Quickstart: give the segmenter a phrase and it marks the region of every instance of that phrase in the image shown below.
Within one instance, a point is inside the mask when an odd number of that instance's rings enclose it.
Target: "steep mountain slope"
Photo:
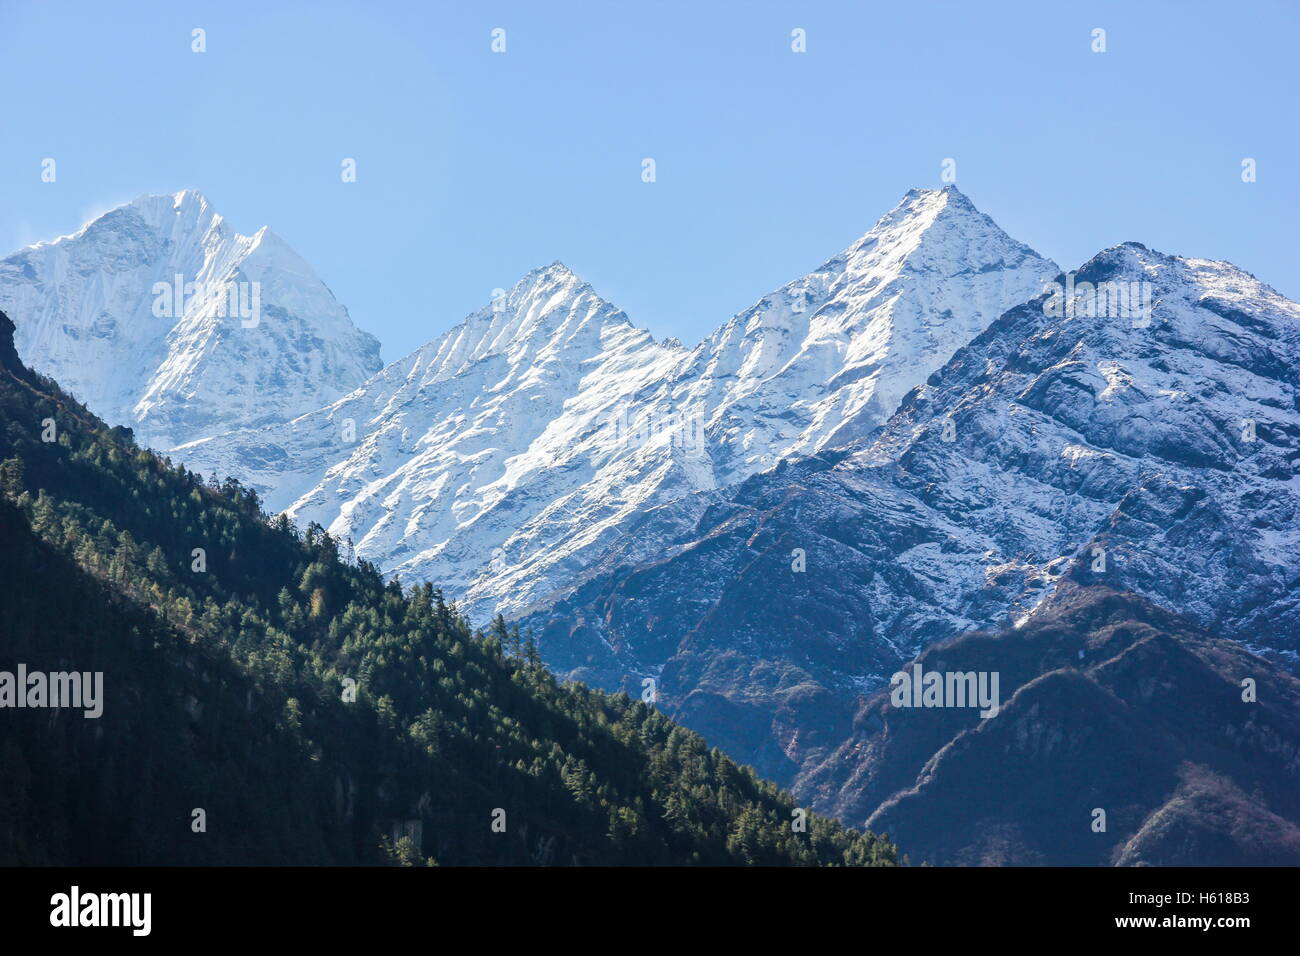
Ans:
[[[604,686],[655,675],[669,711],[763,773],[789,783],[839,742],[861,693],[879,687],[898,666],[934,640],[1018,619],[1038,604],[1072,562],[1082,562],[1099,581],[1141,594],[1292,668],[1296,662],[1300,487],[1294,475],[1300,431],[1300,308],[1230,264],[1172,257],[1130,243],[1102,252],[1078,272],[1076,282],[1148,282],[1151,308],[1147,317],[1090,315],[1082,306],[1058,316],[1047,294],[1007,312],[908,397],[876,439],[778,465],[711,506],[691,537],[654,561],[601,567],[568,596],[539,607],[531,617],[550,663]]]
[[[42,706],[5,704],[0,740],[0,864],[162,864],[438,862],[452,864],[891,864],[897,855],[889,843],[810,814],[801,830],[792,800],[643,703],[555,683],[529,647],[502,626],[478,636],[428,583],[405,592],[370,565],[341,563],[336,542],[313,526],[300,536],[281,518],[269,525],[256,497],[232,481],[220,489],[136,446],[124,429],[108,429],[81,405],[18,363],[9,319],[0,312],[0,666],[3,673],[101,672],[100,716]],[[56,423],[57,441],[45,441],[47,419]]]
[[[265,226],[252,236],[237,235],[198,192],[184,191],[171,196],[146,196],[97,218],[77,234],[28,247],[0,261],[0,308],[19,318],[17,351],[38,371],[52,376],[108,421],[132,427],[144,443],[163,449],[234,427],[287,419],[321,406],[362,383],[380,368],[378,342],[354,327],[346,312],[303,259]]]
[[[280,426],[233,433],[186,446],[177,454],[199,470],[240,475],[300,523],[315,520],[392,574],[436,578],[453,594],[462,595],[481,574],[495,574],[504,560],[502,547],[518,527],[543,512],[555,499],[586,482],[622,450],[613,439],[619,410],[679,364],[685,354],[679,346],[657,343],[562,264],[556,263],[528,274],[497,301],[331,405]]]
[[[1006,308],[1038,292],[1058,269],[1003,233],[954,189],[912,191],[862,239],[814,272],[781,288],[734,318],[691,351],[654,342],[559,263],[526,276],[505,297],[331,406],[286,425],[235,433],[188,445],[177,453],[200,471],[240,475],[292,516],[318,521],[388,572],[436,578],[477,618],[524,605],[572,582],[621,542],[643,541],[638,559],[661,553],[674,537],[691,529],[717,491],[792,454],[867,434],[883,421],[901,397]],[[628,536],[655,507],[654,537]],[[343,445],[345,422],[355,424],[356,448]]]
[[[1141,598],[1069,580],[1018,629],[968,635],[930,647],[916,660],[923,673],[988,672],[1000,674],[1000,710],[987,720],[968,707],[894,707],[889,690],[865,700],[854,715],[852,734],[803,780],[821,809],[886,830],[910,847],[914,859],[940,864],[1027,865],[1298,865],[1300,853],[1300,681],[1228,641],[1216,639]]]
[[[702,410],[706,419],[710,458],[718,486],[730,485],[793,454],[815,452],[866,435],[888,418],[905,395],[1008,308],[1039,293],[1060,269],[1007,235],[953,186],[939,190],[913,189],[863,237],[815,271],[775,291],[725,324],[693,351],[690,362],[656,398],[671,407]]]

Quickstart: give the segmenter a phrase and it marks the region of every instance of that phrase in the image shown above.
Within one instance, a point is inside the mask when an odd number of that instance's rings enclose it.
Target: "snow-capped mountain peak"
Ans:
[[[299,521],[313,520],[354,541],[358,552],[391,573],[436,580],[476,615],[522,606],[580,576],[652,508],[671,502],[676,510],[660,530],[668,536],[692,526],[712,494],[790,455],[843,442],[876,429],[907,390],[918,384],[1003,310],[1036,294],[1060,270],[1002,232],[956,190],[914,190],[846,251],[738,314],[689,351],[674,339],[658,343],[559,261],[533,270],[453,328],[382,371],[350,395],[286,425],[233,433],[182,448],[183,458],[202,470],[241,475]]]
[[[686,353],[678,346],[660,344],[558,261],[530,272],[508,289],[494,290],[487,304],[442,335],[379,372],[361,387],[328,406],[283,425],[234,432],[179,449],[183,458],[204,470],[232,468],[300,522],[317,521],[341,537],[350,537],[363,557],[382,555],[386,570],[435,578],[459,595],[517,527],[589,477],[607,451],[609,426],[636,395],[670,374]]]
[[[721,454],[714,458],[724,485],[770,466],[784,455],[811,452],[862,436],[883,422],[906,392],[939,366],[1005,309],[1036,294],[1060,268],[1007,235],[951,185],[941,190],[913,189],[866,234],[815,271],[780,288],[730,320],[707,341],[683,375],[687,401],[711,408],[710,433],[720,437]],[[744,438],[759,427],[773,432],[776,442],[756,443]]]
[[[657,533],[673,504],[652,511],[616,547],[628,560],[603,562],[564,598],[539,606],[533,620],[553,665],[605,686],[646,674],[660,675],[661,706],[770,775],[794,784],[827,754],[825,727],[848,728],[859,695],[876,689],[922,648],[964,632],[1028,622],[1064,578],[1136,593],[1294,669],[1300,628],[1300,491],[1294,475],[1300,444],[1300,307],[1230,263],[1162,254],[1136,242],[1104,250],[999,317],[907,396],[879,432],[831,452],[789,460],[715,496],[695,526],[669,539]]]
[[[624,314],[595,294],[594,289],[559,261],[530,271],[509,289],[494,289],[488,304],[454,328],[417,351],[431,381],[442,379],[464,370],[468,365],[494,355],[508,356],[512,365],[521,365],[547,351],[571,346],[579,339],[597,334],[607,325],[631,325]]]
[[[28,247],[0,261],[0,307],[16,322],[18,351],[32,368],[53,376],[107,421],[133,426],[142,441],[162,449],[242,425],[286,419],[313,409],[358,385],[380,368],[377,341],[359,330],[305,260],[266,226],[247,236],[233,231],[200,192],[184,190],[170,195],[147,195],[103,214],[72,235]]]

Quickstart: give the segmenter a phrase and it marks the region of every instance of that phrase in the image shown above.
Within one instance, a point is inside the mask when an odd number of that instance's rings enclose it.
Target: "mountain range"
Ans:
[[[811,273],[764,297],[688,351],[675,342],[657,342],[559,262],[535,271],[465,321],[330,404],[296,418],[194,440],[174,452],[201,472],[236,475],[301,524],[316,521],[392,574],[439,581],[474,618],[516,611],[569,584],[627,538],[627,532],[658,505],[674,505],[656,519],[679,531],[694,525],[708,496],[792,456],[841,444],[882,424],[902,396],[1005,310],[1036,293],[1059,269],[1001,231],[956,189],[912,191],[862,238]]]
[[[345,562],[331,536],[268,518],[255,494],[230,481],[217,485],[135,444],[128,428],[106,426],[51,380],[24,367],[13,344],[14,324],[0,311],[0,638],[0,865],[79,866],[279,864],[346,865],[895,865],[899,854],[889,842],[816,815],[641,701],[557,682],[516,629],[474,630],[429,583],[404,590],[366,562]],[[96,687],[92,711],[67,707],[67,688]],[[46,421],[54,422],[58,439],[46,441]]]
[[[1188,844],[1221,861],[1294,858],[1296,808],[1282,795],[1299,777],[1295,718],[1300,551],[1295,465],[1300,454],[1300,307],[1232,264],[1164,254],[1130,242],[1105,250],[1070,274],[1007,235],[955,188],[913,191],[847,250],[737,314],[693,348],[656,340],[559,262],[535,271],[437,339],[381,370],[373,347],[303,264],[261,323],[283,350],[272,360],[221,347],[249,330],[197,308],[134,362],[92,362],[77,380],[78,356],[101,354],[84,336],[105,315],[106,349],[144,340],[147,280],[175,267],[168,227],[190,237],[186,207],[211,215],[219,235],[199,248],[241,247],[195,194],[137,200],[66,239],[28,249],[0,263],[0,299],[19,319],[18,351],[39,370],[68,373],[74,393],[197,471],[235,476],[301,525],[320,525],[392,577],[435,580],[476,621],[502,613],[534,632],[552,669],[602,689],[651,690],[658,707],[827,814],[912,837],[918,859],[946,862],[1190,862]],[[888,701],[890,677],[944,647],[1004,664],[1006,711],[988,721],[943,709],[899,710]],[[1159,766],[1131,792],[1099,782],[1096,806],[1124,798],[1107,840],[1053,836],[1043,821],[1105,774],[1116,739],[1131,742],[1130,767]],[[1247,677],[1274,690],[1267,706],[1212,709],[1217,745],[1197,745],[1169,714],[1223,698]],[[967,800],[978,780],[1021,779],[1039,801]],[[243,367],[285,385],[283,400],[260,402],[257,376],[234,374]],[[198,398],[203,381],[223,382],[232,413]],[[1204,807],[1232,808],[1243,828],[1214,829]],[[286,383],[328,364],[306,400]],[[226,284],[256,270],[205,267]],[[1130,672],[1136,660],[1168,680]],[[24,310],[38,329],[24,336]]]
[[[1300,308],[1229,264],[1171,257],[1130,243],[1099,254],[1077,272],[1077,282],[1150,282],[1153,306],[1149,320],[1081,315],[1052,318],[1046,293],[1003,314],[905,399],[877,436],[781,463],[714,500],[694,529],[665,544],[653,561],[610,561],[526,615],[556,667],[604,685],[626,674],[655,676],[666,707],[735,755],[800,792],[799,777],[840,742],[831,728],[848,726],[858,697],[877,689],[926,646],[971,630],[1015,625],[1033,612],[1071,568],[1084,567],[1095,582],[1149,598],[1293,671],[1296,665],[1300,554],[1296,465],[1300,435]],[[625,551],[644,554],[645,544],[629,542]]]

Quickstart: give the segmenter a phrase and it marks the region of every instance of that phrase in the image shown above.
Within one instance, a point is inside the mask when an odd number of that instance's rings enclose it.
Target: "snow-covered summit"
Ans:
[[[164,449],[234,427],[286,419],[317,407],[360,384],[380,368],[377,341],[354,326],[347,313],[306,262],[266,226],[247,236],[235,232],[199,192],[187,189],[171,195],[147,195],[101,215],[73,235],[30,246],[0,261],[0,307],[16,322],[18,352],[29,366],[56,379],[107,421],[133,426],[142,442]]]
[[[715,496],[694,527],[671,538],[657,534],[673,504],[651,511],[616,547],[621,559],[594,567],[569,594],[539,606],[530,618],[553,667],[605,687],[656,674],[661,706],[765,773],[793,785],[825,756],[825,728],[850,724],[858,696],[878,688],[921,649],[961,633],[1025,622],[1065,578],[1137,593],[1294,670],[1300,660],[1300,484],[1300,307],[1230,263],[1164,254],[1133,242],[1104,251],[998,318],[906,397],[878,433],[833,451],[789,460]]]
[[[914,190],[849,249],[735,316],[689,351],[674,339],[658,343],[560,262],[534,270],[451,330],[385,369],[351,394],[294,422],[212,438],[181,450],[194,467],[242,476],[299,521],[314,520],[356,544],[357,552],[393,574],[436,580],[477,615],[524,605],[580,575],[652,507],[680,501],[682,511],[663,533],[692,524],[708,495],[789,455],[849,440],[880,425],[907,390],[921,382],[1003,310],[1037,293],[1059,269],[1001,231],[955,190]]]
[[[720,484],[728,484],[773,464],[782,457],[844,443],[883,423],[905,393],[938,367],[1005,309],[1038,293],[1060,269],[1005,233],[951,185],[939,190],[913,189],[865,235],[811,273],[782,287],[731,319],[698,348],[670,400],[708,408]],[[761,431],[771,435],[765,442],[752,440]]]

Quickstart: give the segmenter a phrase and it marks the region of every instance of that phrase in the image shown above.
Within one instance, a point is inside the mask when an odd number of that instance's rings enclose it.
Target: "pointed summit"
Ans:
[[[970,202],[955,184],[948,184],[939,188],[923,187],[913,187],[905,193],[902,202],[912,199],[929,199],[948,196]]]
[[[230,428],[294,417],[353,389],[380,368],[377,340],[354,327],[347,313],[311,269],[289,246],[264,227],[251,237],[234,232],[199,191],[188,189],[171,194],[145,195],[101,215],[76,234],[25,249],[0,261],[0,307],[15,320],[17,352],[33,370],[52,376],[107,422],[131,426],[144,443],[163,450]],[[231,315],[232,288],[237,302],[248,314]]]
[[[561,261],[557,259],[546,265],[537,267],[524,274],[512,287],[512,295],[526,288],[543,286],[551,288],[591,289],[588,283]]]
[[[173,200],[174,208],[181,209],[193,206],[201,208],[210,206],[210,204],[203,193],[196,189],[186,188],[173,194]]]
[[[895,208],[883,218],[887,218],[900,210],[920,211],[927,209],[940,209],[950,207],[954,209],[976,209],[970,199],[954,184],[949,184],[939,188],[913,187],[906,192]]]
[[[888,249],[896,260],[908,258],[924,247],[927,253],[917,260],[928,268],[934,268],[937,260],[947,260],[956,268],[988,269],[1000,263],[1005,267],[1014,267],[1033,260],[1048,262],[1029,247],[1007,235],[991,218],[981,211],[953,184],[939,189],[913,188],[860,239],[846,251],[847,255],[879,247]],[[981,250],[994,248],[999,252],[996,259]]]
[[[126,220],[137,220],[148,230],[170,238],[174,242],[185,242],[187,236],[204,234],[210,231],[224,236],[227,231],[223,224],[223,219],[200,192],[191,188],[168,194],[144,194],[97,217],[85,226],[78,235],[91,231],[101,231],[121,228],[118,224]]]
[[[581,280],[571,269],[560,260],[556,259],[547,264],[537,266],[527,271],[516,281],[515,285],[544,280],[562,281],[570,279]]]
[[[563,262],[557,259],[545,266],[533,271],[544,272],[559,277],[570,277],[581,280],[579,276]]]
[[[202,192],[192,188],[185,188],[172,193],[150,193],[142,194],[124,205],[109,211],[126,210],[133,210],[147,217],[158,218],[160,213],[169,213],[173,215],[195,217],[210,211],[216,212]]]
[[[559,260],[531,270],[509,287],[493,289],[485,306],[408,357],[425,370],[425,374],[439,380],[464,370],[468,364],[496,355],[508,355],[514,364],[548,350],[576,349],[588,354],[607,326],[632,326],[627,316]],[[636,329],[637,334],[649,338],[649,333]]]
[[[776,442],[727,444],[715,457],[724,484],[738,481],[790,454],[807,454],[861,437],[885,421],[905,393],[921,382],[1004,311],[1036,295],[1060,268],[1009,236],[956,189],[913,188],[858,241],[813,272],[768,295],[713,334],[691,365],[696,391],[707,387],[724,392],[711,399],[735,435],[770,430]]]

